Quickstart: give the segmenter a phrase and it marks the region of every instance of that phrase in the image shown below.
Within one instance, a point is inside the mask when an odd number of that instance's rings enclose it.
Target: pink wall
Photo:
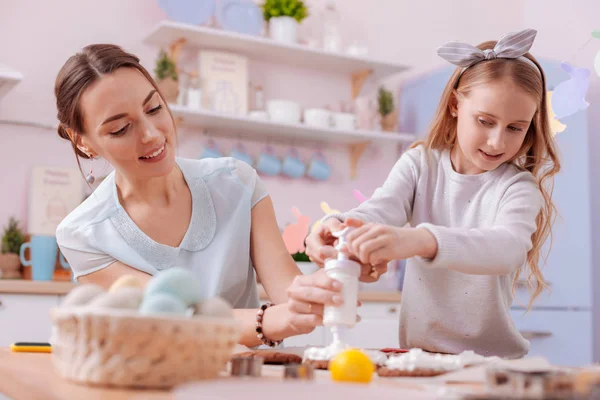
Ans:
[[[85,45],[94,42],[113,42],[140,56],[145,66],[152,71],[157,49],[142,44],[143,37],[165,16],[153,0],[107,0],[100,2],[65,0],[51,1],[21,0],[17,2],[2,1],[0,16],[0,60],[23,73],[26,78],[0,102],[0,119],[12,119],[49,124],[56,123],[53,93],[54,79],[60,67],[69,56]],[[371,54],[379,58],[415,65],[415,70],[406,76],[440,64],[434,49],[446,40],[458,39],[476,42],[522,27],[525,0],[510,0],[492,6],[487,2],[461,0],[452,2],[393,0],[342,0],[342,30],[347,40],[362,38],[369,45]],[[275,203],[278,220],[282,227],[294,220],[290,210],[294,204],[314,220],[323,215],[318,204],[325,199],[333,207],[344,210],[357,205],[351,191],[356,188],[369,195],[382,183],[399,154],[396,146],[374,146],[368,150],[359,167],[359,178],[355,181],[349,180],[348,157],[343,147],[328,146],[324,152],[335,168],[331,181],[320,183],[269,178],[266,182]],[[11,214],[26,220],[27,182],[30,169],[33,165],[76,166],[69,144],[59,139],[54,131],[28,127],[0,125],[0,225],[4,225]],[[304,106],[334,105],[349,97],[349,84],[345,77],[285,67],[252,63],[250,74],[251,80],[265,84],[266,97],[287,97],[296,99]],[[199,154],[204,140],[198,132],[181,132],[180,155],[194,157]],[[324,4],[323,0],[310,0],[315,16]],[[235,142],[225,140],[218,142],[228,151]],[[257,154],[262,144],[256,143],[249,146],[253,155]],[[310,157],[311,148],[303,148],[300,153]],[[290,146],[276,146],[281,154]],[[393,78],[387,81],[396,86],[399,79]],[[377,87],[371,82],[370,89]]]

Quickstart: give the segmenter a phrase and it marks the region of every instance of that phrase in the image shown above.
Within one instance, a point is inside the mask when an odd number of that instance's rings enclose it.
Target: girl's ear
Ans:
[[[459,96],[460,96],[456,90],[453,90],[451,96],[450,95],[449,107],[449,111],[451,115],[456,116],[458,113],[458,107],[459,99],[458,101]]]

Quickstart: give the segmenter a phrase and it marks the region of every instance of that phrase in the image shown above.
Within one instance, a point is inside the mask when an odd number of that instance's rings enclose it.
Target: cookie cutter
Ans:
[[[264,361],[263,357],[252,356],[245,356],[243,357],[233,357],[231,360],[231,368],[230,375],[233,376],[243,377],[245,376],[256,377],[260,377],[262,372],[262,368]]]
[[[314,366],[307,364],[287,364],[284,368],[284,379],[297,380],[314,380]]]
[[[514,370],[509,368],[497,367],[491,367],[486,370],[486,385],[487,393],[491,395],[499,395],[504,398],[515,399],[549,399],[547,400],[570,398],[573,396],[575,388],[575,375],[566,371],[556,370],[522,371]]]

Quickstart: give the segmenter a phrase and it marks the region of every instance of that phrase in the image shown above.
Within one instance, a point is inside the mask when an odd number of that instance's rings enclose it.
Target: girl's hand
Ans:
[[[337,251],[333,246],[338,239],[331,234],[334,232],[340,230],[341,222],[335,218],[330,218],[318,226],[317,229],[309,234],[305,241],[306,245],[305,253],[309,256],[310,260],[320,267],[324,267],[324,262],[328,259],[337,257]]]
[[[380,224],[366,223],[351,218],[346,221],[346,225],[357,228],[347,235],[347,252],[356,257],[364,264],[376,265],[385,264],[394,260],[406,259],[415,256],[420,256],[428,258],[434,258],[437,251],[437,243],[433,235],[427,229],[401,228]]]

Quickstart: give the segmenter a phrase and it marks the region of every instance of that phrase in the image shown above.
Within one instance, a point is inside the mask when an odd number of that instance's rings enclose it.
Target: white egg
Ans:
[[[209,316],[227,318],[233,318],[233,308],[228,302],[218,296],[213,298],[209,298],[199,303],[195,306],[196,311],[196,315],[205,316]]]
[[[88,308],[99,309],[109,309],[113,308],[120,309],[126,309],[137,310],[142,302],[143,298],[143,290],[139,288],[128,287],[124,287],[117,291],[105,293],[95,298],[92,302],[88,304]]]
[[[81,306],[87,305],[89,303],[95,298],[106,292],[101,286],[94,284],[80,284],[72,289],[65,297],[61,304],[62,307]]]
[[[143,286],[139,280],[139,279],[132,275],[124,275],[115,281],[110,287],[108,291],[113,292],[117,291],[125,287],[132,287],[136,288],[143,289]]]
[[[179,267],[173,267],[162,271],[155,275],[147,284],[145,290],[147,296],[162,293],[173,295],[178,297],[188,306],[197,303],[201,298],[201,286],[195,275],[189,270]]]
[[[155,294],[145,296],[140,309],[140,314],[147,315],[157,315],[164,314],[185,315],[187,310],[186,304],[177,296],[167,293],[153,293]]]

